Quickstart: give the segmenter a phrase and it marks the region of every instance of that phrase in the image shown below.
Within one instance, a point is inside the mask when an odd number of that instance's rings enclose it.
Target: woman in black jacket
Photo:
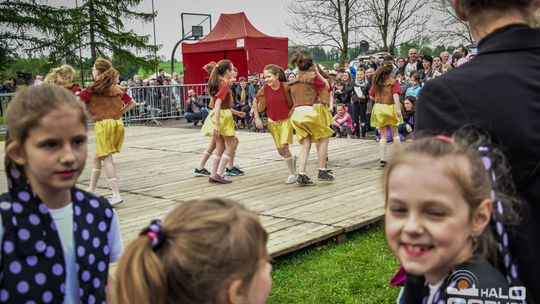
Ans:
[[[433,133],[450,132],[464,125],[475,125],[484,129],[491,135],[493,142],[503,147],[511,168],[511,172],[518,193],[524,200],[524,207],[517,233],[509,242],[518,264],[518,272],[526,288],[529,303],[540,302],[540,281],[538,277],[540,270],[540,107],[540,30],[531,26],[536,22],[535,17],[540,7],[540,0],[453,0],[454,6],[457,16],[469,24],[473,37],[478,43],[478,54],[475,59],[424,85],[418,102],[416,114],[416,137],[421,130]]]

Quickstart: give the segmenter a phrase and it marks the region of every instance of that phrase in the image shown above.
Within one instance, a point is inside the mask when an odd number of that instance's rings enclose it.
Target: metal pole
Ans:
[[[154,45],[154,52],[156,63],[156,71],[155,69],[156,75],[156,79],[158,76],[158,70],[159,62],[157,56],[157,47],[156,38],[155,19],[154,0],[152,0],[152,4],[153,22],[153,27]]]
[[[84,79],[84,69],[83,65],[84,65],[82,57],[82,53],[81,28],[81,23],[80,25],[81,20],[80,19],[82,18],[78,18],[78,26],[79,32],[78,30],[79,40],[79,46],[80,64],[80,69],[81,83],[81,87],[84,87],[85,82]],[[78,0],[76,0],[76,7],[78,11]]]

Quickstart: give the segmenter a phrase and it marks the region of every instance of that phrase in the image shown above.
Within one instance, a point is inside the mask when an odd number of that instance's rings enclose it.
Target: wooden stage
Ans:
[[[336,236],[342,236],[348,232],[380,220],[383,214],[382,172],[378,163],[378,144],[373,140],[331,139],[329,147],[329,166],[337,176],[334,184],[320,184],[310,187],[283,184],[287,174],[286,165],[275,149],[270,134],[238,132],[240,141],[236,161],[247,174],[242,177],[231,177],[234,183],[227,185],[210,184],[207,178],[193,176],[193,172],[208,144],[208,139],[201,136],[198,128],[180,128],[133,126],[127,127],[123,151],[115,156],[120,188],[125,202],[117,207],[124,243],[128,244],[153,219],[162,219],[166,213],[186,200],[204,197],[222,196],[237,200],[258,214],[270,235],[268,247],[272,256],[279,256]],[[79,180],[79,187],[87,189],[93,159],[89,156],[85,170]],[[315,179],[317,169],[316,152],[313,144],[308,166],[308,175]],[[97,193],[104,195],[111,194],[103,170]],[[89,155],[93,155],[95,149],[93,131],[89,131]],[[6,191],[5,174],[1,174],[0,191]],[[298,156],[300,147],[295,143],[290,148]],[[206,167],[211,168],[211,160]]]

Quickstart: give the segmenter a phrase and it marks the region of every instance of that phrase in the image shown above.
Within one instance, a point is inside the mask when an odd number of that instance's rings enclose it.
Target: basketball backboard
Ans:
[[[181,13],[182,33],[183,40],[198,40],[207,35],[212,29],[212,22],[210,14],[188,13]]]

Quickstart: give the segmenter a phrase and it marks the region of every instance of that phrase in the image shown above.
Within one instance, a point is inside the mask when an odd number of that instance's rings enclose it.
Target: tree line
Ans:
[[[154,55],[158,47],[149,43],[149,35],[139,35],[133,31],[127,31],[124,24],[125,20],[138,20],[142,22],[149,22],[156,16],[152,13],[137,12],[133,9],[143,0],[125,0],[121,1],[103,0],[80,0],[70,1],[72,7],[52,5],[46,0],[5,0],[0,3],[0,73],[7,74],[6,69],[18,59],[26,57],[45,67],[54,66],[61,62],[72,64],[80,68],[84,78],[90,76],[90,67],[97,57],[104,56],[111,58],[120,69],[137,69],[141,67],[151,68],[157,63]],[[39,56],[47,58],[46,62],[41,62]],[[89,58],[83,57],[83,53],[90,54]]]

